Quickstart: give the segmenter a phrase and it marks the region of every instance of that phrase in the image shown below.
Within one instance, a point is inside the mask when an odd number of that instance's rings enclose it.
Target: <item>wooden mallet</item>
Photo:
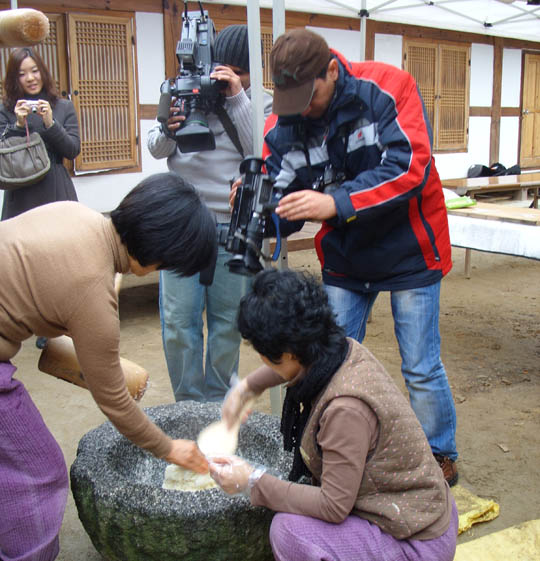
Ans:
[[[49,20],[42,12],[32,9],[21,8],[22,9],[0,10],[0,47],[23,47],[36,45],[44,40],[49,35]]]
[[[47,339],[46,345],[43,349],[38,364],[38,369],[43,372],[64,380],[83,388],[88,389],[86,382],[78,361],[72,339],[64,334],[63,336]],[[142,398],[146,390],[149,376],[145,369],[133,362],[120,357],[120,364],[124,374],[127,388],[131,396],[137,401]]]

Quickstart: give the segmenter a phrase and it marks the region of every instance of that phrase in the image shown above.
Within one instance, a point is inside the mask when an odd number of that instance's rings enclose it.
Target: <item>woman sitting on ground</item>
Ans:
[[[236,457],[216,458],[209,466],[212,475],[227,493],[247,492],[253,505],[264,506],[277,512],[270,529],[270,540],[275,559],[279,561],[345,560],[358,561],[389,559],[416,561],[452,561],[455,552],[458,523],[457,511],[451,493],[413,410],[384,368],[364,346],[346,337],[336,322],[323,288],[310,276],[291,271],[269,269],[257,274],[251,292],[242,299],[239,310],[238,325],[242,336],[251,343],[265,364],[242,380],[230,393],[224,402],[223,417],[230,426],[237,420],[245,403],[268,388],[288,381],[281,426],[285,449],[295,452],[289,481],[284,481]],[[298,483],[302,476],[310,477],[313,485]]]

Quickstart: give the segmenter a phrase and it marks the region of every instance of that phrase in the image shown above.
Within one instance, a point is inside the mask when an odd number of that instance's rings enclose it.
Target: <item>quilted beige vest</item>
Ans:
[[[406,539],[429,527],[446,513],[446,487],[440,468],[434,458],[422,428],[408,402],[383,367],[367,349],[355,341],[349,340],[351,346],[347,357],[326,388],[315,402],[302,437],[301,452],[305,462],[316,480],[320,482],[322,470],[322,456],[316,441],[319,422],[322,414],[331,400],[341,396],[357,397],[367,403],[377,416],[379,427],[379,437],[375,448],[368,457],[353,513],[376,524],[384,531],[399,539]]]

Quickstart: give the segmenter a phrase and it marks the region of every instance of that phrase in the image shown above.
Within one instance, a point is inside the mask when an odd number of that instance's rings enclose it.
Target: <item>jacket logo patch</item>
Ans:
[[[377,145],[379,139],[376,125],[372,123],[365,125],[361,125],[353,131],[349,137],[349,143],[348,152],[351,152],[367,146]]]

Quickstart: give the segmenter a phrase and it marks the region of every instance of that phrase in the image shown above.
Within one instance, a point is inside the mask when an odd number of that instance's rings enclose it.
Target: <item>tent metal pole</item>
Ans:
[[[366,40],[367,20],[368,14],[366,6],[367,6],[367,0],[362,0],[361,4],[360,19],[360,61],[362,62],[366,60]]]
[[[275,42],[277,38],[285,32],[285,7],[284,0],[273,0],[273,7],[272,11],[273,23],[273,42]]]
[[[260,13],[259,8],[259,0],[248,0],[247,5],[248,38],[250,67],[250,83],[252,110],[253,153],[254,156],[260,157],[262,153],[264,123],[262,65]]]
[[[285,33],[285,5],[284,0],[273,0],[272,5],[273,33],[273,42],[275,42],[279,36]],[[272,414],[280,416],[284,397],[284,392],[282,386],[277,386],[269,389],[269,393],[271,410]],[[279,269],[288,269],[288,257],[287,238],[281,238],[281,251],[277,263]],[[264,240],[263,248],[268,255],[269,252],[269,239]]]

